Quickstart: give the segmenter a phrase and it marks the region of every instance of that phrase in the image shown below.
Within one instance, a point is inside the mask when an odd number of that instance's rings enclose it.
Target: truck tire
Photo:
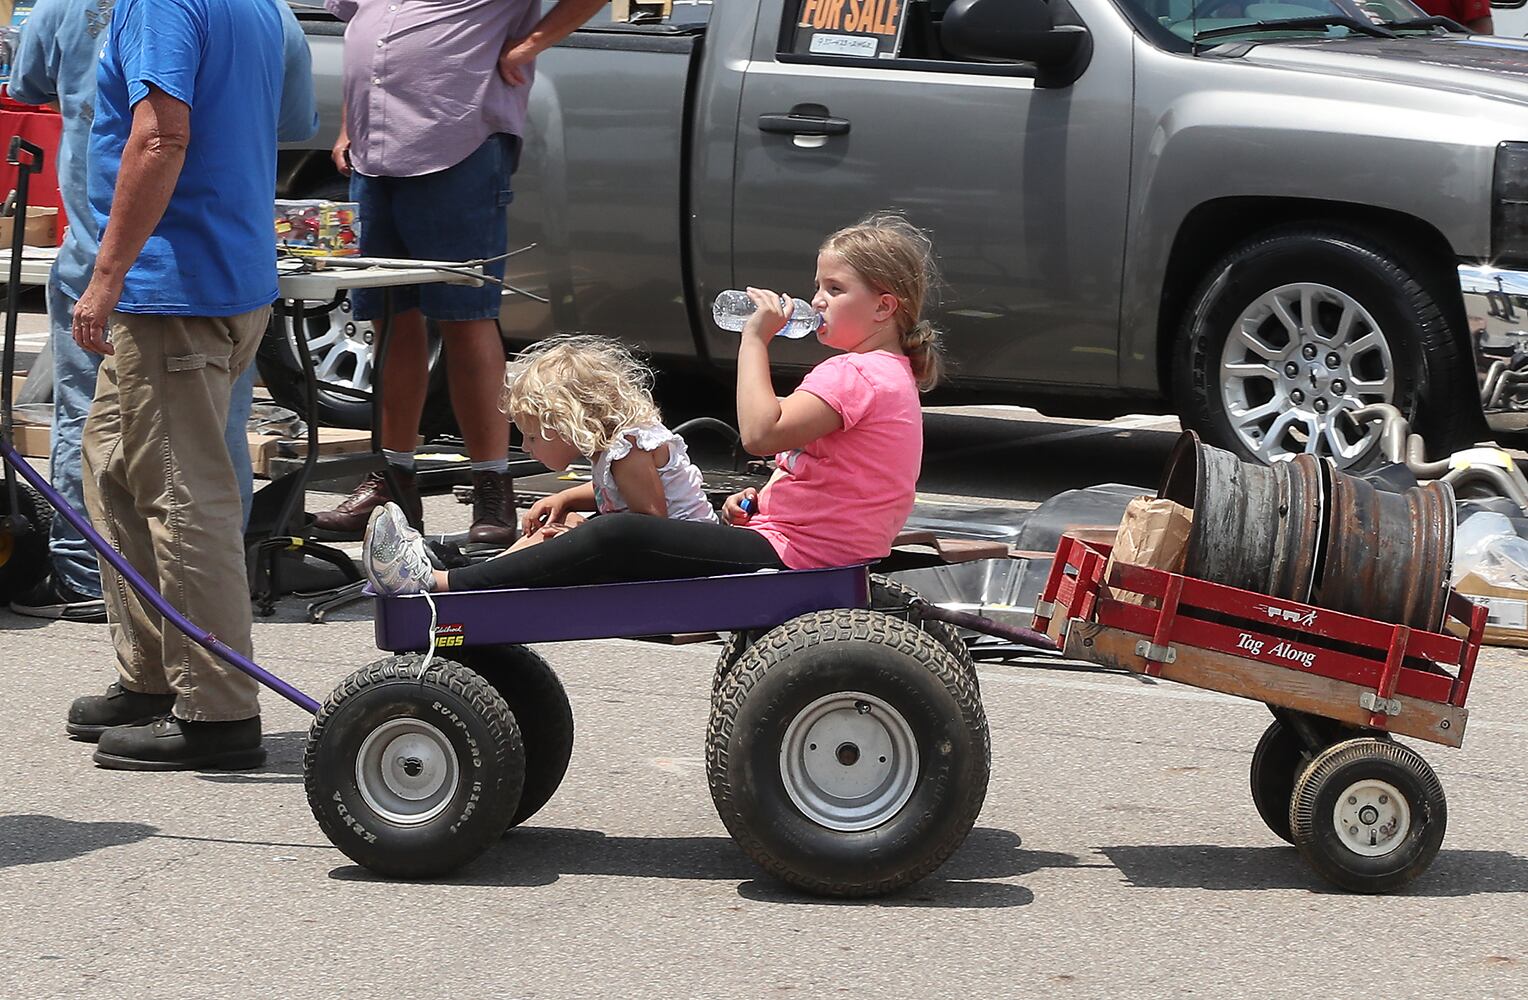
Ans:
[[[779,880],[810,893],[844,898],[883,894],[910,885],[938,868],[964,842],[984,802],[990,771],[990,736],[980,699],[946,649],[911,624],[869,609],[811,612],[768,632],[744,653],[727,680],[707,733],[707,772],[714,803],[725,826],[746,854]]]
[[[1455,334],[1423,269],[1364,235],[1320,228],[1294,227],[1266,233],[1235,249],[1212,268],[1194,295],[1180,329],[1172,371],[1174,401],[1186,424],[1208,441],[1250,460],[1269,462],[1301,452],[1329,455],[1344,469],[1360,473],[1382,463],[1376,427],[1358,429],[1336,413],[1379,401],[1398,406],[1435,453],[1448,453],[1479,427],[1466,388],[1474,384],[1467,349]]]
[[[318,380],[316,396],[318,422],[322,426],[369,430],[371,421],[371,401],[331,390],[326,383],[370,393],[374,382],[372,323],[352,320],[350,300],[346,297],[328,314],[304,317],[304,327]],[[286,317],[274,315],[256,355],[257,371],[275,403],[305,416],[302,370]],[[455,429],[447,385],[444,350],[440,336],[432,323],[430,330],[428,390],[420,431],[427,439]]]
[[[518,724],[525,749],[525,779],[519,803],[509,826],[519,826],[541,809],[554,795],[566,774],[574,744],[574,719],[565,689],[552,667],[539,654],[523,645],[508,644],[465,648],[451,652],[456,659],[485,678],[504,699]]]
[[[17,505],[12,511],[8,492],[0,476],[0,607],[8,605],[11,600],[27,591],[49,572],[49,538],[53,510],[37,491],[23,481],[16,482]],[[3,523],[11,515],[18,515],[26,521],[26,528],[17,532]]]
[[[416,675],[423,654],[388,657],[353,673],[328,697],[312,724],[304,755],[304,783],[310,807],[326,837],[352,861],[382,876],[412,879],[444,876],[471,862],[504,834],[518,805],[525,774],[525,755],[519,729],[507,704],[483,678],[458,663],[437,658],[421,678]]]

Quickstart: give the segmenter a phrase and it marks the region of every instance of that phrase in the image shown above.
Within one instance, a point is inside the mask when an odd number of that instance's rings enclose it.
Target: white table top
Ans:
[[[468,274],[446,272],[433,268],[368,267],[336,266],[317,271],[295,274],[280,274],[278,280],[280,298],[290,300],[327,301],[333,299],[339,292],[347,289],[441,283],[477,285],[483,281]],[[45,284],[57,254],[56,248],[26,247],[22,259],[22,284]],[[0,251],[0,286],[9,281],[11,255],[8,248]]]

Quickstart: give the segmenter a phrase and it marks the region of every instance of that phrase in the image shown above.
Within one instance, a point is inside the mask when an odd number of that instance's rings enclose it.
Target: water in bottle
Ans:
[[[718,295],[713,305],[713,319],[716,325],[722,329],[734,332],[741,332],[752,314],[756,311],[756,306],[743,290],[727,290]],[[822,325],[822,317],[807,301],[781,296],[781,305],[790,314],[786,325],[776,336],[788,339],[801,339],[815,334]]]

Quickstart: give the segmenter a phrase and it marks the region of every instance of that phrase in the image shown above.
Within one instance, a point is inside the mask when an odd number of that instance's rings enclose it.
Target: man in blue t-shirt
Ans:
[[[9,97],[28,104],[53,104],[61,113],[63,125],[56,166],[68,227],[46,291],[53,365],[53,428],[50,453],[50,473],[54,487],[76,508],[84,508],[80,451],[83,428],[94,394],[100,357],[77,346],[72,337],[72,308],[89,282],[98,244],[98,223],[90,210],[87,192],[87,152],[95,105],[99,59],[116,0],[40,0],[21,33],[12,69]],[[66,519],[53,518],[50,542],[50,573],[9,605],[18,614],[83,621],[105,621],[106,614],[95,553]],[[284,17],[286,59],[280,139],[297,140],[311,136],[316,126],[309,51],[299,23],[282,0],[271,0]],[[255,371],[251,365],[233,386],[225,436],[238,480],[243,517],[247,520],[253,488],[246,429]]]
[[[91,279],[73,310],[75,342],[105,356],[83,440],[85,498],[93,523],[180,612],[246,657],[253,651],[236,477],[222,436],[234,381],[251,363],[277,294],[272,204],[284,71],[283,17],[274,0],[119,0],[101,52],[88,170],[89,205],[100,227],[100,247]],[[248,768],[264,763],[256,682],[225,664],[172,628],[107,566],[101,569],[121,680],[103,697],[79,698],[70,709],[70,732],[99,739],[95,762],[109,768],[145,770]]]

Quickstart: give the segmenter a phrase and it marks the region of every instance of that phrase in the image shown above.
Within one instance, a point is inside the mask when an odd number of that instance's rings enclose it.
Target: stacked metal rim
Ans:
[[[1339,471],[1332,462],[1304,454],[1271,467],[1245,462],[1230,452],[1204,444],[1191,432],[1183,434],[1170,455],[1158,494],[1195,511],[1185,559],[1185,574],[1234,587],[1430,631],[1441,629],[1445,613],[1454,534],[1454,495],[1448,483],[1433,482],[1398,493],[1379,490],[1372,484]]]

